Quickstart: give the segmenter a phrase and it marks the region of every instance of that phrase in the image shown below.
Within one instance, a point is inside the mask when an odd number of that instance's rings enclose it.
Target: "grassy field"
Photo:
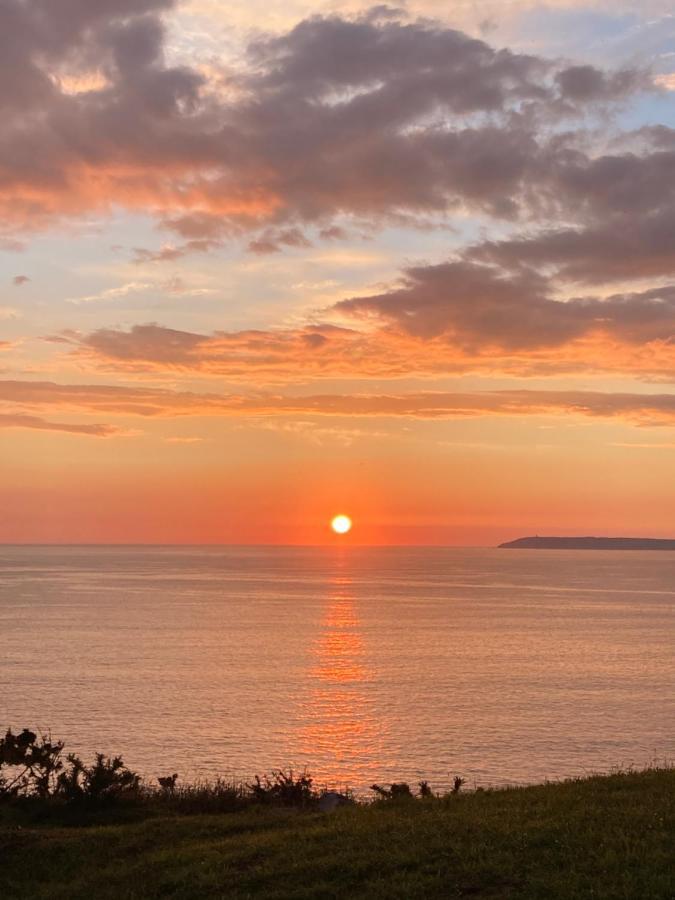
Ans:
[[[462,794],[441,799],[387,801],[322,813],[257,807],[225,815],[144,815],[140,820],[110,822],[109,812],[96,824],[73,826],[31,821],[13,809],[0,810],[0,898],[29,898],[338,898],[583,898],[653,900],[675,897],[675,770],[653,770],[527,788]]]

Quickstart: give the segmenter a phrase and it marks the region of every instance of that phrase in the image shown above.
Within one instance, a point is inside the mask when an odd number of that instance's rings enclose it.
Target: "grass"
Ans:
[[[76,827],[53,821],[35,821],[35,815],[10,805],[0,808],[0,896],[4,898],[174,898],[336,898],[577,898],[653,900],[675,899],[675,769],[654,769],[532,787],[461,794],[438,799],[388,801],[342,808],[325,813],[260,806],[225,814],[176,815],[164,809],[140,814],[111,809]]]

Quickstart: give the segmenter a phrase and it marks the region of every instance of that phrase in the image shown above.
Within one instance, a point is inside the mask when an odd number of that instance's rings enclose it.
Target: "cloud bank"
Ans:
[[[187,405],[217,415],[317,414],[422,416],[569,413],[671,423],[669,395],[499,393],[472,395],[413,394],[253,396],[250,386],[339,378],[398,378],[469,373],[532,375],[614,373],[667,382],[675,378],[675,131],[663,124],[622,133],[612,115],[625,104],[658,89],[649,73],[629,68],[612,71],[497,48],[431,19],[413,19],[383,7],[348,16],[314,16],[279,34],[258,36],[245,47],[237,67],[177,65],[168,49],[165,18],[175,10],[173,0],[0,0],[0,247],[18,249],[32,232],[114,209],[147,212],[170,238],[159,249],[133,247],[133,258],[140,266],[173,264],[194,253],[210,253],[233,239],[256,255],[305,251],[314,242],[347,240],[351,227],[376,231],[390,225],[448,229],[472,216],[471,238],[441,262],[402,266],[398,280],[318,310],[295,327],[203,332],[154,323],[72,330],[53,336],[80,369],[219,377],[248,385],[240,397],[95,388],[77,400],[74,388],[62,388],[65,408],[133,415],[188,414]],[[88,307],[156,285],[187,294],[180,279],[139,280],[69,300]],[[35,384],[30,382],[20,415],[35,416]]]
[[[35,411],[92,413],[135,418],[213,417],[246,418],[292,416],[375,417],[422,419],[450,419],[499,415],[512,417],[573,415],[601,419],[618,419],[642,426],[675,426],[675,394],[608,393],[587,391],[502,390],[465,393],[432,391],[402,394],[318,394],[295,396],[268,393],[255,395],[202,393],[105,385],[67,385],[50,382],[29,382],[0,380],[0,403],[7,408],[21,408],[19,413],[4,413],[0,423],[17,427],[39,427],[105,436],[120,432],[111,426],[95,425],[58,425],[35,418]]]
[[[313,16],[280,36],[258,38],[247,47],[244,65],[215,80],[199,69],[168,64],[163,15],[173,8],[172,0],[110,0],[92,5],[76,0],[4,0],[0,8],[0,103],[3,113],[0,159],[3,216],[11,223],[9,232],[45,227],[61,218],[119,207],[153,213],[184,242],[159,257],[203,250],[231,235],[253,230],[252,249],[262,253],[302,242],[304,227],[330,228],[334,219],[347,215],[375,222],[422,219],[464,207],[508,219],[541,214],[543,206],[566,207],[583,186],[601,184],[596,202],[589,190],[589,205],[601,205],[613,189],[605,183],[624,176],[586,154],[551,126],[612,106],[652,84],[644,73],[637,71],[604,72],[590,66],[567,65],[498,48],[432,21],[398,19],[379,7],[354,18]],[[640,159],[646,181],[669,169],[670,150]]]

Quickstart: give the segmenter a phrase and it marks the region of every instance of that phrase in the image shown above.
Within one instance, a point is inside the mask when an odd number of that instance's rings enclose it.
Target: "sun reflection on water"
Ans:
[[[351,578],[341,576],[331,579],[331,588],[318,635],[311,646],[308,676],[311,687],[299,736],[305,758],[315,761],[324,781],[335,788],[361,783],[381,751],[382,724],[379,720],[371,690],[376,675],[369,661],[366,639],[357,603],[353,595]]]

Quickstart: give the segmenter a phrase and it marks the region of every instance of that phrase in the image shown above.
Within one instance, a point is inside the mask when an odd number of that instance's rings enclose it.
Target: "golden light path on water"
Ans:
[[[376,707],[374,687],[376,674],[369,661],[368,649],[350,577],[342,575],[332,577],[330,593],[322,620],[320,632],[312,644],[308,677],[311,687],[306,708],[306,716],[298,736],[301,755],[322,758],[324,780],[332,787],[346,788],[362,784],[373,758],[384,760],[387,728]]]

